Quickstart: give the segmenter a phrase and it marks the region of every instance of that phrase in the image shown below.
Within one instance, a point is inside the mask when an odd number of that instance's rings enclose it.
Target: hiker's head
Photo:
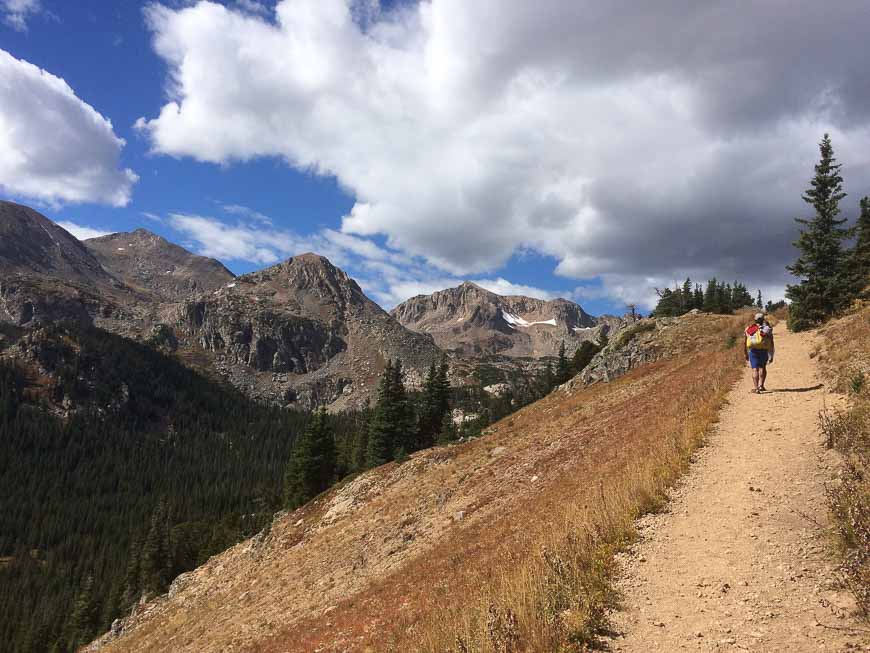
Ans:
[[[765,317],[763,313],[756,313],[755,316],[754,321],[758,324],[762,324],[764,321]]]

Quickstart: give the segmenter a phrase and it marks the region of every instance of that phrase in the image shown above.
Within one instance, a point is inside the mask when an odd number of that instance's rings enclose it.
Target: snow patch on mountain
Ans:
[[[501,312],[504,320],[512,327],[523,327],[523,328],[538,324],[542,324],[556,326],[556,322],[555,318],[543,321],[539,321],[529,322],[520,317],[502,310]]]

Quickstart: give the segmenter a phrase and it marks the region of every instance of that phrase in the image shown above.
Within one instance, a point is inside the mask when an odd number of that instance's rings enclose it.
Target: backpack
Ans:
[[[760,325],[752,324],[745,331],[747,349],[758,349],[765,350],[769,348],[769,340],[768,335],[771,331],[763,329]]]

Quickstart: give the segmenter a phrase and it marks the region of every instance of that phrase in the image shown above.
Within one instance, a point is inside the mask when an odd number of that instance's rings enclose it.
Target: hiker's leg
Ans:
[[[760,372],[760,380],[759,387],[760,387],[764,388],[767,374],[767,366],[765,365],[759,370]]]
[[[754,389],[757,390],[759,386],[760,370],[759,368],[753,368],[752,373]]]

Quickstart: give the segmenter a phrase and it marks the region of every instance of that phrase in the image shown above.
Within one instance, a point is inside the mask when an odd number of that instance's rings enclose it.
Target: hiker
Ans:
[[[756,313],[754,322],[745,329],[745,339],[744,346],[746,359],[749,363],[752,370],[754,388],[752,393],[761,393],[766,391],[765,384],[767,373],[767,365],[773,362],[775,349],[774,344],[773,329],[766,319],[763,313]]]

